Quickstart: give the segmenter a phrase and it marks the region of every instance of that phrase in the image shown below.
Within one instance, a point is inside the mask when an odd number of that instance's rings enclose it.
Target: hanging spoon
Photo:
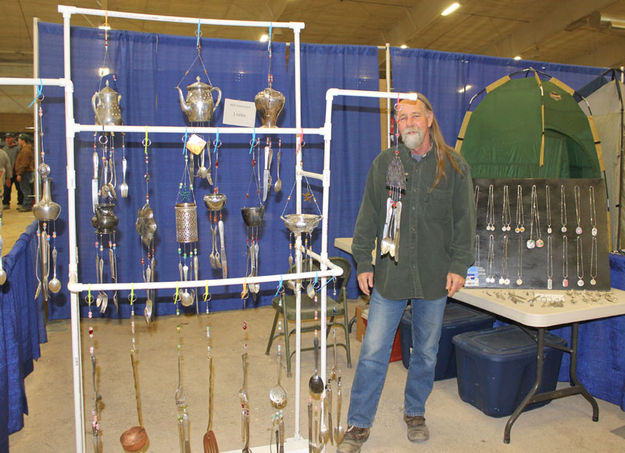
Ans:
[[[191,293],[185,288],[181,294],[181,302],[183,306],[187,307],[192,305],[193,303],[193,297]],[[189,268],[186,264],[182,267],[183,271],[184,281],[188,281],[188,274]]]
[[[48,286],[50,291],[55,294],[59,292],[62,286],[60,281],[57,277],[57,250],[55,246],[52,251],[53,269],[53,278],[48,282]]]
[[[282,181],[280,177],[280,165],[281,155],[281,151],[279,148],[277,156],[277,178],[274,184],[273,188],[275,192],[280,192],[282,188]]]
[[[146,291],[147,295],[144,311],[144,316],[147,324],[150,324],[153,308],[153,303],[150,297],[150,290]],[[151,265],[146,268],[145,275],[145,282],[151,282],[151,276],[152,274]]]
[[[324,384],[322,378],[319,376],[318,371],[319,339],[316,331],[315,330],[314,345],[314,352],[315,366],[314,375],[310,377],[309,384],[309,389],[312,397],[316,399],[320,398],[324,390]]]
[[[273,406],[280,409],[286,406],[287,400],[287,392],[281,384],[281,371],[282,367],[281,362],[281,348],[278,344],[277,360],[278,366],[278,371],[277,384],[270,389],[269,394],[269,398]]]
[[[120,185],[120,194],[122,198],[126,198],[128,197],[129,187],[126,181],[127,165],[127,161],[125,157],[123,157],[122,160],[122,182]]]

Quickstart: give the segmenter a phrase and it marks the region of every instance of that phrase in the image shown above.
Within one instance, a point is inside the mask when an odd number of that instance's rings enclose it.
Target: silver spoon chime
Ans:
[[[154,218],[154,213],[149,201],[150,201],[149,183],[150,179],[149,166],[149,154],[148,149],[151,143],[147,133],[142,143],[144,147],[145,171],[144,177],[146,186],[145,205],[138,211],[136,223],[136,230],[140,237],[143,246],[145,250],[145,256],[142,256],[141,261],[143,280],[148,283],[155,281],[155,253],[154,240],[157,229],[157,225]],[[155,300],[155,290],[146,290],[146,299],[144,311],[145,321],[149,324],[153,318],[153,304]]]
[[[198,240],[197,207],[194,192],[193,180],[189,170],[189,154],[186,144],[186,136],[183,150],[184,160],[184,168],[182,177],[179,186],[175,206],[176,241],[178,242],[178,266],[180,281],[187,281],[195,276],[196,281],[199,277]],[[194,292],[184,288],[179,295],[181,304],[185,307],[191,306],[194,302]]]
[[[56,233],[55,222],[59,217],[61,210],[60,205],[54,202],[51,197],[50,178],[49,179],[50,168],[45,162],[45,152],[43,138],[43,125],[42,120],[43,114],[41,106],[38,106],[39,138],[41,162],[38,168],[38,172],[42,182],[42,195],[39,201],[33,205],[32,211],[35,218],[39,221],[39,225],[37,234],[38,238],[38,255],[39,259],[36,265],[40,266],[41,274],[35,296],[36,299],[41,292],[45,301],[48,299],[48,290],[55,294],[59,292],[62,286],[60,281],[57,277],[57,265]],[[52,242],[52,261],[53,275],[50,280],[50,242]]]
[[[265,207],[262,203],[260,193],[260,169],[258,163],[260,139],[255,140],[252,138],[251,143],[252,168],[248,190],[245,196],[245,206],[240,210],[246,227],[247,233],[246,243],[247,249],[246,274],[250,279],[258,275],[259,241],[259,236],[264,215]],[[250,189],[254,184],[258,200],[258,206],[247,207],[247,202],[250,197]],[[249,285],[249,292],[255,295],[260,291],[260,284],[254,283]]]
[[[400,231],[402,204],[401,200],[402,194],[406,187],[405,171],[399,155],[398,138],[398,134],[396,131],[395,138],[396,142],[395,155],[391,160],[387,169],[386,180],[386,187],[388,190],[388,195],[386,203],[386,212],[385,223],[383,229],[383,236],[380,245],[380,250],[381,256],[388,254],[397,263],[399,259]]]
[[[225,229],[222,210],[225,206],[227,198],[225,194],[219,192],[218,181],[219,157],[219,150],[221,143],[217,135],[213,143],[214,147],[215,161],[215,175],[213,192],[208,194],[203,197],[204,202],[209,211],[209,217],[211,232],[211,251],[209,259],[212,269],[221,269],[223,278],[227,278],[228,274],[228,265],[225,244]],[[210,158],[209,165],[208,174],[211,174],[210,165]],[[210,149],[208,153],[210,157]]]

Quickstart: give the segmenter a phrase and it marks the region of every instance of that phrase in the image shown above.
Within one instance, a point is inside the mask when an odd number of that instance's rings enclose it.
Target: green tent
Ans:
[[[463,121],[456,146],[456,151],[460,152],[470,164],[473,177],[478,178],[600,178],[603,172],[603,162],[599,140],[591,117],[587,117],[574,98],[574,90],[562,82],[552,77],[544,80],[545,75],[530,68],[504,77],[491,84],[473,98]],[[481,102],[471,111],[472,102],[485,92]],[[520,73],[523,78],[511,78]]]

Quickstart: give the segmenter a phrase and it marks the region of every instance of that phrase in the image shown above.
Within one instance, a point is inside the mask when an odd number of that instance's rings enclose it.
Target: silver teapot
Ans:
[[[181,109],[187,116],[190,122],[209,122],[214,112],[219,105],[222,95],[220,88],[211,86],[201,81],[199,75],[195,82],[187,86],[187,92],[186,101],[180,87],[175,87],[178,91]],[[217,103],[214,102],[212,94],[215,90],[218,94]]]
[[[100,125],[122,125],[122,118],[121,111],[119,106],[122,96],[110,87],[107,79],[105,87],[93,95],[91,101],[92,107],[95,114],[95,124]]]
[[[262,127],[276,127],[278,118],[285,104],[285,95],[269,86],[255,95],[255,103],[257,111],[261,119]]]

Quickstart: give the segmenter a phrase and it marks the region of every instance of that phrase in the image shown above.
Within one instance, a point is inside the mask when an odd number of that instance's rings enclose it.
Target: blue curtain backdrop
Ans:
[[[419,49],[404,49],[393,47],[391,53],[393,87],[395,91],[417,91],[423,93],[431,101],[447,143],[453,147],[465,113],[473,96],[491,83],[508,74],[531,67],[555,77],[567,84],[574,89],[581,88],[604,72],[606,68],[600,68],[499,58],[466,54],[442,52]]]
[[[120,93],[124,124],[143,125],[185,125],[186,118],[181,111],[175,87],[196,55],[196,38],[114,31],[109,36],[110,58],[115,77],[106,77],[111,87]],[[333,117],[334,124],[329,239],[330,255],[336,254],[332,245],[334,236],[351,236],[368,166],[380,149],[379,112],[376,102],[339,98]],[[302,45],[302,71],[303,127],[321,127],[324,121],[326,89],[332,87],[378,90],[377,49],[365,47]],[[158,280],[176,280],[178,275],[173,206],[183,170],[182,135],[150,134],[150,200],[158,227],[156,253]],[[230,277],[245,275],[246,231],[240,213],[240,207],[258,205],[255,186],[251,181],[250,135],[222,135],[218,179],[220,191],[228,196],[224,217]],[[201,50],[212,84],[222,89],[224,98],[250,100],[266,86],[268,68],[267,45],[257,42],[201,39]],[[143,134],[126,134],[129,199],[119,198],[115,212],[119,219],[118,233],[119,273],[125,281],[141,281],[141,260],[143,253],[135,228],[136,214],[145,201]],[[260,242],[260,269],[263,274],[282,272],[288,267],[288,233],[280,218],[281,211],[295,212],[295,199],[286,206],[288,195],[294,183],[295,141],[293,136],[273,137],[274,159],[274,180],[278,137],[282,140],[281,174],[284,189],[279,193],[271,192],[268,198]],[[66,161],[64,135],[63,93],[60,89],[46,88],[44,92],[44,141],[47,162],[52,168],[52,197],[64,207],[57,224],[59,257],[67,257],[67,200],[64,182]],[[75,114],[77,123],[93,124],[91,97],[100,88],[97,70],[104,61],[103,31],[72,27],[72,75],[75,86]],[[94,244],[95,236],[91,221],[90,183],[92,172],[93,133],[81,133],[76,143],[78,238],[80,282],[96,281]],[[293,51],[291,47],[287,65],[287,45],[273,42],[272,70],[275,88],[285,94],[288,100],[278,126],[291,127],[295,126]],[[62,26],[40,23],[41,77],[62,77]],[[205,181],[197,185],[195,195],[198,208],[200,278],[215,278],[219,276],[209,265],[210,239],[208,213],[201,198],[212,189]],[[213,288],[211,310],[242,309],[239,287]],[[323,141],[318,137],[305,137],[304,160],[306,170],[321,171]],[[69,317],[69,298],[66,291],[52,298],[50,319]],[[157,315],[174,313],[173,290],[158,291]],[[270,304],[276,285],[264,284],[258,304]],[[180,85],[186,95],[186,87],[203,71],[197,62]],[[310,180],[311,188],[320,207],[322,199],[319,181]],[[67,281],[67,258],[59,260],[60,279]],[[211,125],[220,127],[223,110],[221,106],[216,111]],[[118,314],[111,311],[110,316],[128,316],[129,308],[127,302]],[[116,157],[119,179],[121,155],[118,137]],[[313,202],[304,204],[304,212],[316,212]],[[314,235],[314,248],[319,251],[319,232]],[[266,138],[258,128],[257,135],[264,145]],[[128,293],[122,292],[119,299],[125,302]],[[356,290],[352,283],[352,298]]]
[[[23,415],[28,413],[24,382],[25,377],[33,371],[33,360],[40,358],[40,343],[47,342],[41,298],[34,299],[36,280],[30,276],[34,275],[37,225],[34,221],[18,239],[7,256],[3,257],[3,267],[7,274],[7,281],[0,289],[0,452],[8,452],[8,435],[23,428]]]

